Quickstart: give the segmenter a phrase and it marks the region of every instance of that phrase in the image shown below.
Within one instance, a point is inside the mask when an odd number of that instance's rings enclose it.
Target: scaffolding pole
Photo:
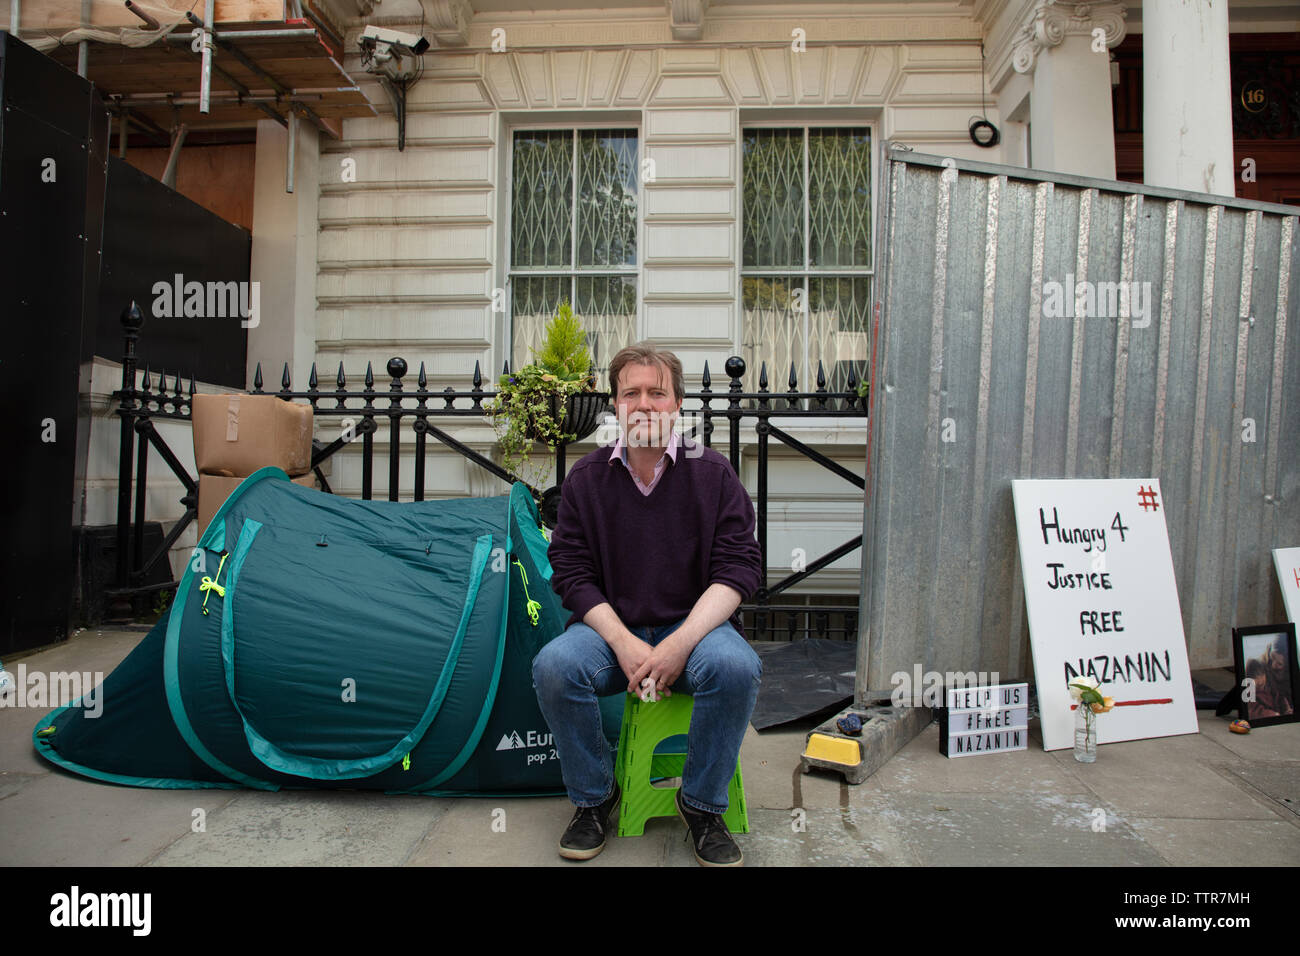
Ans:
[[[292,194],[294,190],[294,178],[296,155],[296,145],[298,117],[296,112],[291,106],[288,119],[288,142],[286,172],[286,192]]]
[[[209,96],[211,85],[213,45],[214,10],[215,0],[205,0],[204,7],[204,18],[202,31],[202,66],[199,109],[201,114],[209,114]]]
[[[162,178],[163,184],[175,190],[176,174],[180,152],[187,132],[186,124],[180,123],[174,132],[171,150]]]

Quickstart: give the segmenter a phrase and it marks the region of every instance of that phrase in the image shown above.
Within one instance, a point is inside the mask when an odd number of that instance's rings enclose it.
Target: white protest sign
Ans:
[[[1066,684],[1076,676],[1093,676],[1101,683],[1101,694],[1115,698],[1115,709],[1096,720],[1098,743],[1198,732],[1187,652],[1160,487],[1157,479],[1066,480],[1014,480],[1012,487],[1044,746],[1049,751],[1073,746],[1074,712]]]
[[[1300,547],[1273,549],[1274,562],[1282,593],[1288,620],[1294,623],[1300,623],[1300,560]]]

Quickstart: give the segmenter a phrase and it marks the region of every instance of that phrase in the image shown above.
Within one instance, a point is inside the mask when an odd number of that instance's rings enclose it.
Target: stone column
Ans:
[[[1148,184],[1231,196],[1235,194],[1235,179],[1229,62],[1229,32],[1227,3],[1204,0],[1149,0],[1143,3],[1143,141],[1144,181]]]
[[[1011,64],[1015,72],[1032,76],[1029,111],[1032,163],[1035,168],[1113,179],[1115,175],[1114,136],[1108,51],[1125,37],[1125,5],[1118,3],[1078,4],[1039,0],[1022,24],[1014,42]]]
[[[247,384],[251,389],[255,365],[261,361],[266,391],[280,389],[282,364],[288,361],[294,390],[304,390],[315,353],[316,327],[317,213],[319,186],[319,132],[311,123],[299,119],[295,156],[294,193],[286,193],[286,161],[289,131],[271,119],[258,122],[255,168],[253,233],[251,255],[251,280],[259,285],[261,310],[257,326],[248,329]]]

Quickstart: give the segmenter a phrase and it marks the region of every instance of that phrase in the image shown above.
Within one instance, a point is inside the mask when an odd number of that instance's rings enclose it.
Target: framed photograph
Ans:
[[[1300,671],[1297,666],[1296,625],[1287,623],[1233,629],[1234,666],[1237,685],[1241,690],[1239,716],[1250,723],[1252,728],[1300,721],[1300,716],[1296,712],[1296,695],[1300,685]]]

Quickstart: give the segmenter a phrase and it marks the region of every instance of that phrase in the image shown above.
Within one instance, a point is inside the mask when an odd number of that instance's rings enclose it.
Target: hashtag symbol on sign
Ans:
[[[1140,486],[1138,494],[1139,502],[1144,511],[1158,511],[1158,506],[1156,502],[1156,495],[1150,487],[1144,489]]]

